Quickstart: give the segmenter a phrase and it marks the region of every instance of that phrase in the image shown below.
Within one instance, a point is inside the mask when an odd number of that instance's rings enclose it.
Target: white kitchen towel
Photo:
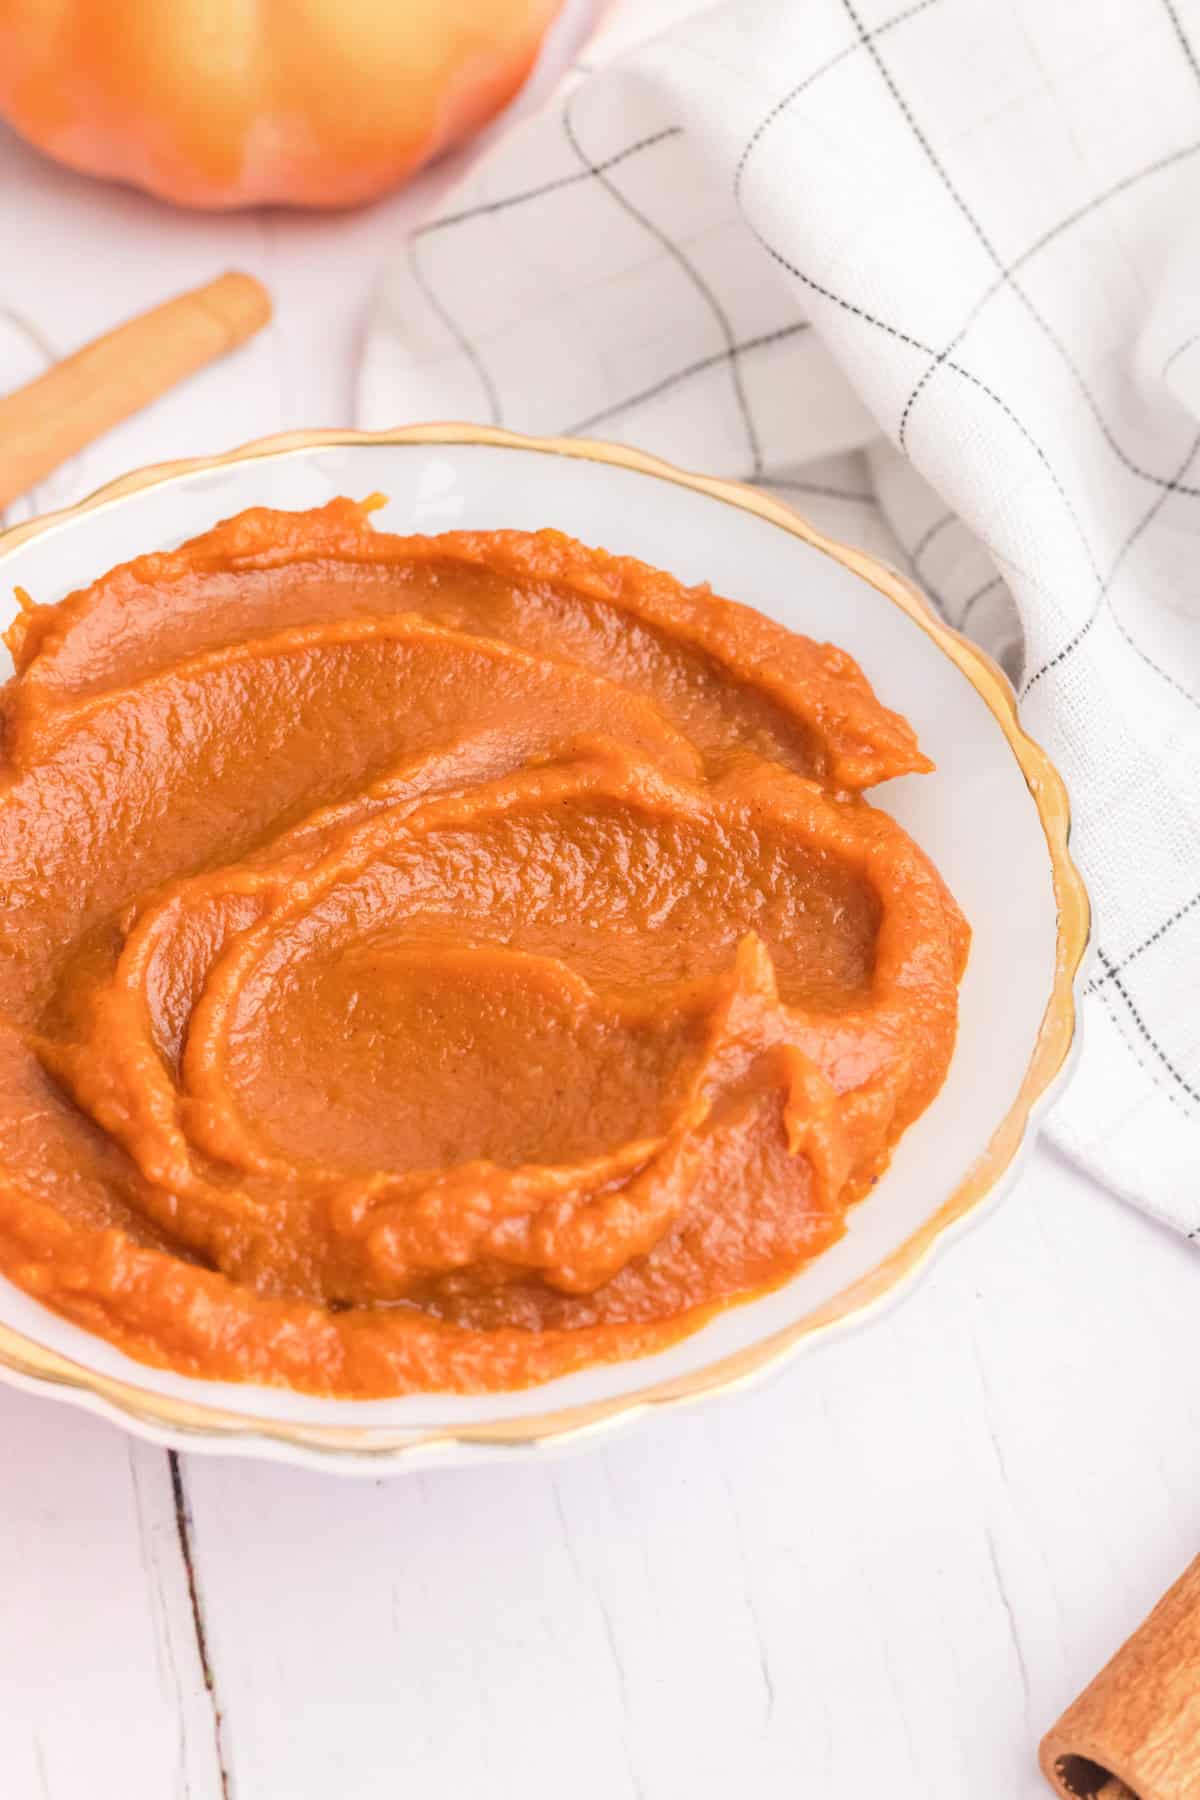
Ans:
[[[1028,729],[1052,752],[1074,795],[1075,849],[1095,900],[1097,957],[1085,999],[1082,1067],[1047,1127],[1064,1149],[1111,1186],[1192,1236],[1200,1236],[1200,0],[733,0],[699,9],[680,0],[640,0],[618,7],[546,104],[486,149],[432,219],[398,247],[381,287],[361,373],[360,420],[374,427],[426,416],[494,421],[536,433],[587,433],[637,444],[687,465],[775,486],[830,532],[906,563],[942,612],[997,652],[1016,680]]]

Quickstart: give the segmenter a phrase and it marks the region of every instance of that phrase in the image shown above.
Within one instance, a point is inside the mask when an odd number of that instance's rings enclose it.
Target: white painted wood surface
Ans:
[[[1035,1800],[1037,1737],[1196,1551],[1200,1460],[1200,1267],[1195,1254],[1039,1149],[1017,1191],[885,1320],[811,1355],[759,1391],[651,1421],[557,1462],[421,1474],[367,1486],[247,1462],[168,1457],[64,1406],[0,1389],[0,1800],[464,1800],[715,1800],[733,1795],[778,1800]],[[124,427],[43,486],[36,507],[61,504],[136,463],[216,449],[280,428],[349,422],[357,344],[374,270],[430,188],[353,218],[194,218],[65,174],[0,135],[0,384],[12,385],[39,365],[27,323],[59,354],[135,310],[232,265],[259,273],[276,295],[278,321],[259,341]]]

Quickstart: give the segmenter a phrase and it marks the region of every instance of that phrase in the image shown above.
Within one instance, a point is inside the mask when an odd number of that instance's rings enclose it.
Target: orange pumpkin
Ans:
[[[0,113],[33,144],[76,169],[128,181],[186,206],[225,208],[268,202],[335,207],[365,201],[395,186],[434,155],[480,127],[514,94],[532,64],[558,0],[37,0],[0,0]]]

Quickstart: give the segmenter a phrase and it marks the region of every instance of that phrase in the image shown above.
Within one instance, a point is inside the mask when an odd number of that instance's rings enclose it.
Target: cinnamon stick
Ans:
[[[74,353],[25,386],[0,399],[0,508],[25,492],[80,449],[196,371],[253,335],[271,316],[271,301],[263,285],[247,274],[232,272],[132,319]]]
[[[1043,1773],[1062,1800],[1200,1800],[1200,1556],[1042,1740],[1039,1759]]]

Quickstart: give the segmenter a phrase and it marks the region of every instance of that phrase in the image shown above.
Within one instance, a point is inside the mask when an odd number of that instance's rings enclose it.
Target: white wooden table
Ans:
[[[507,1800],[704,1800],[745,1795],[760,1800],[1033,1800],[1044,1791],[1033,1760],[1039,1734],[1196,1551],[1200,1472],[1200,1265],[1195,1254],[1039,1149],[1016,1192],[882,1322],[811,1354],[759,1391],[657,1419],[556,1463],[418,1474],[366,1485],[240,1461],[167,1456],[71,1409],[0,1388],[0,1796],[4,1800]],[[41,355],[25,326],[58,355],[137,309],[234,265],[256,271],[273,289],[278,319],[257,342],[123,428],[40,489],[36,508],[62,503],[135,464],[220,448],[281,428],[350,423],[357,346],[374,269],[423,199],[414,194],[360,216],[197,218],[64,174],[0,135],[0,385],[35,372]]]

